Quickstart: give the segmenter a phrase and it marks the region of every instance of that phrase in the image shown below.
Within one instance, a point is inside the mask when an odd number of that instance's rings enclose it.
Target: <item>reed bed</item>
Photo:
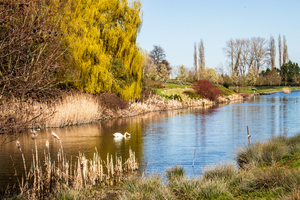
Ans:
[[[64,96],[56,103],[54,108],[55,112],[51,119],[46,122],[45,127],[60,127],[70,125],[93,122],[100,119],[102,115],[102,108],[96,96],[90,94],[75,92],[77,93],[69,93]]]
[[[16,140],[16,146],[22,155],[22,161],[24,165],[24,172],[21,180],[18,179],[20,195],[32,199],[38,199],[46,197],[58,192],[68,190],[80,190],[93,187],[93,186],[100,187],[107,185],[113,185],[119,182],[123,181],[124,177],[138,169],[138,163],[135,157],[135,154],[130,148],[129,153],[129,158],[123,162],[122,156],[116,156],[114,161],[112,155],[107,154],[106,160],[102,160],[96,148],[92,159],[87,159],[83,153],[79,152],[77,157],[75,159],[75,164],[72,163],[72,158],[68,161],[65,154],[64,155],[63,146],[60,137],[52,131],[52,135],[56,140],[60,142],[60,148],[56,154],[57,158],[56,160],[52,159],[50,153],[50,145],[49,140],[45,142],[46,149],[44,149],[44,161],[41,162],[37,149],[36,140],[39,132],[33,131],[31,136],[35,144],[35,150],[32,150],[32,159],[31,166],[29,170],[26,167],[26,162],[22,151],[20,142]],[[45,166],[41,166],[43,162]]]

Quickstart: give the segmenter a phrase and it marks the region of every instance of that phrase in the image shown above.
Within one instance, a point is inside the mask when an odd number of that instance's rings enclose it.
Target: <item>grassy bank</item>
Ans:
[[[23,198],[43,196],[46,199],[120,199],[124,200],[147,199],[282,199],[287,200],[300,199],[300,134],[291,137],[277,136],[265,142],[260,142],[244,147],[237,151],[237,163],[218,164],[205,168],[199,177],[191,178],[186,176],[184,168],[179,166],[175,166],[167,170],[165,174],[167,181],[166,183],[161,175],[153,174],[145,177],[138,175],[127,176],[127,179],[120,179],[119,185],[113,184],[109,184],[113,177],[118,177],[117,172],[119,164],[112,165],[108,157],[105,167],[115,173],[108,173],[109,178],[105,177],[105,184],[94,184],[95,180],[98,183],[101,176],[94,176],[100,173],[94,165],[105,163],[104,161],[95,162],[98,158],[96,153],[93,159],[85,164],[90,163],[89,167],[74,168],[74,174],[61,173],[68,165],[61,164],[64,160],[57,161],[57,170],[44,171],[47,176],[38,176],[39,170],[37,167],[31,169],[32,176],[36,181],[41,177],[45,177],[44,190],[37,190],[39,182],[37,181],[32,185],[30,190],[23,183],[19,195],[14,195],[13,198]],[[49,184],[49,174],[53,176],[52,180],[55,186],[49,194],[47,189]],[[50,162],[46,153],[45,158],[46,163]],[[85,163],[79,157],[77,163]],[[81,174],[86,174],[84,180]],[[37,191],[43,192],[38,195]],[[131,163],[136,163],[132,159]],[[6,198],[11,198],[7,194]]]
[[[240,87],[240,94],[241,93],[247,93],[252,94],[255,92],[251,89],[254,88],[255,88],[258,90],[254,93],[262,93],[275,92],[279,92],[283,91],[283,88],[289,88],[289,90],[300,90],[300,87],[293,86],[289,87],[285,86],[267,86],[255,87],[248,86],[244,87]],[[239,90],[239,88],[237,87],[233,88],[237,91]]]
[[[124,191],[120,199],[286,199],[300,199],[300,164],[299,160],[300,156],[300,135],[288,138],[280,136],[272,139],[264,143],[257,143],[239,150],[237,154],[237,164],[221,164],[212,166],[205,169],[202,175],[197,178],[189,178],[185,176],[183,168],[177,166],[166,171],[166,176],[168,180],[167,184],[163,184],[161,176],[155,175],[144,178],[133,178],[124,183],[123,189]]]

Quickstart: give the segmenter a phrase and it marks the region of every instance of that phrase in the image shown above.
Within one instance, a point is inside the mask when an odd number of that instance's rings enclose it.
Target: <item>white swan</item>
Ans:
[[[115,133],[112,135],[116,138],[124,138],[122,137],[126,138],[127,133],[130,137],[132,135],[127,132],[125,132],[124,135],[120,133]]]

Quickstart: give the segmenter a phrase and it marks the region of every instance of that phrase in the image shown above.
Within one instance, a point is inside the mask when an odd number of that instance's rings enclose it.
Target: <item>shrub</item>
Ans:
[[[208,100],[214,101],[219,97],[220,93],[218,89],[209,82],[207,81],[201,81],[201,80],[193,84],[193,89],[195,90],[196,94],[198,94],[203,98],[210,99]]]
[[[101,106],[107,109],[116,110],[121,109],[125,109],[129,107],[129,104],[123,99],[119,97],[114,93],[104,93],[99,96],[99,99]]]
[[[184,91],[183,93],[187,95],[189,95],[187,96],[191,99],[193,99],[197,100],[201,98],[201,96],[193,92],[189,91]]]
[[[229,86],[229,83],[226,82],[222,85],[226,88],[229,88],[230,84]]]
[[[182,100],[181,96],[177,94],[167,95],[162,94],[161,97],[169,99],[179,100],[178,101],[182,102]]]
[[[140,99],[142,102],[147,100],[147,98],[148,100],[151,94],[151,90],[149,89],[145,89],[144,91],[143,89],[140,95]]]

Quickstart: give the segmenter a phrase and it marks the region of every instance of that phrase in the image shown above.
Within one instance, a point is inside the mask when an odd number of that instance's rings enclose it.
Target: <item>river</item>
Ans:
[[[130,148],[134,151],[140,165],[139,172],[164,174],[166,169],[176,165],[184,167],[187,175],[191,177],[199,175],[205,167],[222,162],[235,162],[236,150],[248,145],[247,132],[247,125],[249,129],[251,143],[257,141],[264,141],[274,136],[282,134],[294,135],[300,132],[300,121],[299,117],[300,105],[300,91],[293,91],[289,94],[277,93],[271,95],[257,96],[238,104],[219,105],[209,109],[195,108],[171,111],[155,112],[128,118],[117,119],[84,125],[53,129],[41,130],[37,138],[38,154],[42,166],[43,162],[46,139],[50,144],[50,150],[53,160],[57,159],[56,155],[61,144],[50,135],[53,130],[61,139],[67,159],[75,159],[79,152],[84,153],[87,158],[92,158],[96,147],[102,158],[106,158],[107,153],[120,155],[124,158],[128,158]],[[0,147],[0,188],[16,183],[15,171],[20,175],[24,170],[21,154],[14,141]],[[35,147],[28,131],[21,135],[19,139],[28,170],[32,162],[32,152]],[[117,140],[111,135],[116,132],[129,132],[132,137]],[[147,161],[146,170],[144,167]]]

